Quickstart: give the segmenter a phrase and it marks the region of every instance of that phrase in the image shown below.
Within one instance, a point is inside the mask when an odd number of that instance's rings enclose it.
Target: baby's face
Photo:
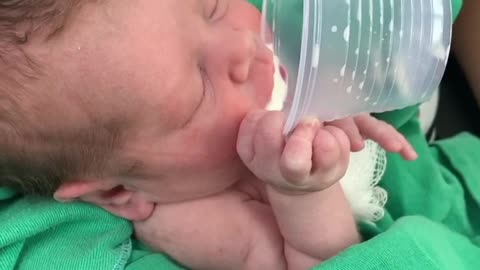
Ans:
[[[67,91],[72,91],[70,103],[64,111],[72,111],[71,121],[89,121],[88,114],[103,117],[120,117],[129,123],[128,143],[118,155],[139,160],[122,175],[113,176],[128,188],[140,192],[152,201],[168,202],[198,197],[218,192],[238,179],[246,171],[238,157],[235,148],[239,123],[248,111],[264,107],[269,101],[273,85],[272,79],[273,71],[272,57],[268,49],[258,41],[260,13],[245,0],[114,0],[85,6],[72,20],[66,31],[51,41],[50,47],[39,50],[39,54],[49,56],[49,71],[53,80]]]

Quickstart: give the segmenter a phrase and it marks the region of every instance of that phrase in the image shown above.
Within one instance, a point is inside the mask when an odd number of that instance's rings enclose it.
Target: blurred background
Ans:
[[[446,73],[440,86],[440,93],[437,113],[432,126],[429,131],[429,135],[435,134],[436,139],[440,139],[450,137],[463,131],[468,131],[480,136],[480,111],[470,86],[466,78],[462,69],[457,61],[456,57],[452,54],[447,67]]]

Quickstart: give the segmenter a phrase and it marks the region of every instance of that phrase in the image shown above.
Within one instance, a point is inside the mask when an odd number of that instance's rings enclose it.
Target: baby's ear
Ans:
[[[122,186],[109,184],[104,181],[99,180],[97,181],[70,181],[62,184],[54,194],[54,198],[59,201],[64,202],[79,200],[95,204],[116,215],[129,220],[136,221],[147,219],[153,211],[154,203],[150,202],[146,200],[136,192],[127,190]]]

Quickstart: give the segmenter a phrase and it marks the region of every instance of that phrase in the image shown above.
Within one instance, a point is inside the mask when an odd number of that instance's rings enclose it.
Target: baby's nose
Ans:
[[[226,41],[225,46],[229,47],[227,60],[230,61],[227,63],[228,69],[228,74],[231,80],[236,83],[240,83],[244,82],[248,79],[251,68],[256,56],[257,50],[257,42],[256,38],[252,32],[248,31],[237,31],[237,37],[230,41]]]

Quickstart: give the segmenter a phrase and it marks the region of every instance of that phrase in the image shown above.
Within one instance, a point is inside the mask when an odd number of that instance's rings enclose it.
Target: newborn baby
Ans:
[[[194,269],[306,269],[327,259],[360,240],[352,210],[339,183],[348,166],[350,151],[359,151],[364,145],[364,139],[371,139],[390,151],[399,152],[409,160],[416,155],[405,139],[390,126],[367,115],[326,123],[306,118],[287,138],[282,133],[285,117],[283,112],[264,110],[272,96],[274,67],[272,53],[259,41],[260,13],[245,0],[185,0],[49,1],[46,7],[19,0],[3,5],[5,17],[0,19],[8,31],[0,43],[4,56],[0,62],[2,106],[2,163],[6,168],[1,186],[13,186],[23,193],[53,195],[59,201],[80,200],[97,205],[116,215],[134,221],[137,236],[151,247],[170,255],[184,265]],[[19,10],[23,10],[25,21],[18,21]]]
[[[358,116],[329,123],[323,123],[315,119],[308,119],[300,123],[290,136],[283,137],[284,114],[276,111],[257,110],[249,113],[241,122],[236,143],[237,154],[248,169],[223,188],[204,196],[168,203],[157,203],[151,218],[135,223],[137,237],[155,250],[167,253],[182,264],[195,269],[308,269],[333,256],[347,247],[361,241],[351,207],[339,182],[347,170],[351,150],[357,151],[363,148],[363,138],[370,138],[391,151],[400,152],[406,159],[415,159],[415,153],[405,139],[390,126],[367,115]],[[269,109],[280,109],[286,91],[277,71],[274,77],[276,88],[268,106]],[[228,1],[231,7],[224,15],[224,20],[244,18],[236,12],[249,4],[242,1]],[[258,41],[257,56],[261,52],[272,58]],[[246,7],[251,17],[259,17],[254,8]],[[262,79],[267,81],[272,79],[267,74]],[[351,176],[352,181],[365,181]]]

